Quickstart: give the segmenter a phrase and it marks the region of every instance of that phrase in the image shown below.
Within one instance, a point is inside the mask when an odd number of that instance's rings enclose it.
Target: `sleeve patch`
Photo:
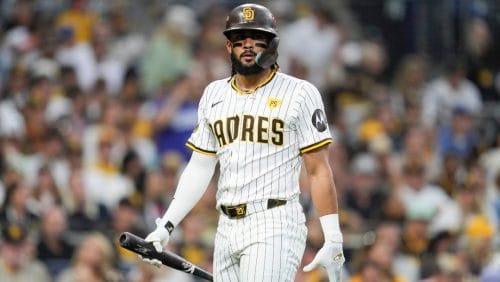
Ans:
[[[327,124],[326,117],[324,113],[321,109],[316,109],[313,114],[311,120],[312,123],[315,128],[320,132],[324,132],[327,128]]]

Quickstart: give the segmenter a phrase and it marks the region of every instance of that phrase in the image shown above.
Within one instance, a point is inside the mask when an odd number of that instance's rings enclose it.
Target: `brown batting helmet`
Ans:
[[[272,13],[265,7],[261,5],[255,4],[242,4],[231,11],[228,15],[226,19],[226,28],[223,32],[227,38],[231,32],[241,30],[252,30],[261,31],[270,34],[274,37],[278,35],[276,29],[276,22],[274,17]]]

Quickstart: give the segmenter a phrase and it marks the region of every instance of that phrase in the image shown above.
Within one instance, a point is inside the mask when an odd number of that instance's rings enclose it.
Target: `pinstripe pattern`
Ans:
[[[202,153],[216,155],[220,165],[220,174],[217,192],[217,206],[254,202],[266,203],[266,199],[272,198],[283,199],[296,199],[283,206],[252,214],[242,219],[236,220],[221,216],[215,241],[214,262],[214,281],[293,281],[305,247],[306,231],[302,209],[298,203],[299,185],[298,181],[301,162],[301,154],[331,142],[331,136],[326,124],[320,127],[323,116],[314,114],[319,111],[324,112],[321,96],[315,87],[308,82],[277,72],[267,83],[251,94],[241,94],[233,87],[228,79],[215,81],[207,86],[200,102],[198,114],[199,124],[186,144],[189,148]]]
[[[270,198],[278,198],[287,199],[299,194],[298,179],[301,161],[300,154],[317,145],[324,145],[331,142],[331,136],[328,129],[321,133],[313,127],[311,120],[313,113],[316,109],[324,110],[320,94],[314,86],[309,83],[278,72],[268,84],[258,89],[255,93],[243,95],[237,93],[231,86],[227,79],[215,81],[208,85],[199,105],[199,124],[186,145],[192,149],[206,153],[216,154],[219,159],[221,172],[218,185],[217,204],[231,205]],[[221,145],[214,135],[215,123],[219,120],[221,127],[225,132],[227,117],[238,117],[241,123],[244,116],[252,117],[254,124],[251,131],[254,135],[254,142],[237,138],[231,143]],[[270,120],[277,119],[284,122],[283,137],[283,145],[277,145],[266,143],[260,143],[255,141],[258,129],[256,125],[258,116]],[[267,105],[268,99],[278,99],[282,102],[278,108],[270,109]],[[270,135],[271,128],[265,134]],[[241,130],[237,134],[242,135]]]
[[[306,235],[305,218],[299,203],[295,202],[263,212],[253,214],[242,219],[236,220],[223,216],[220,217],[215,241],[214,260],[214,281],[264,281],[268,282],[281,281],[293,281],[305,247]]]

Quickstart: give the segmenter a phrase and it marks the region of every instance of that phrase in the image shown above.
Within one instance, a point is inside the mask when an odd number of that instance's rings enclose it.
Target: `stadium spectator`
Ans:
[[[175,184],[178,178],[178,170],[173,170],[170,166],[169,170],[163,173],[159,170],[150,171],[146,174],[145,179],[144,188],[142,192],[141,217],[144,219],[147,231],[156,226],[154,220],[156,218],[164,213],[168,205],[167,200],[172,197],[173,190],[175,186],[167,182],[166,178],[170,178]]]
[[[75,32],[73,29],[66,27],[62,27],[56,31],[57,35],[58,43],[55,56],[56,59],[62,67],[69,67],[74,69],[76,75],[78,86],[84,90],[89,90],[94,86],[96,79],[96,75],[93,63],[94,61],[92,47],[88,41],[77,42]]]
[[[400,61],[394,76],[391,89],[392,91],[390,104],[397,113],[399,117],[403,117],[402,120],[410,125],[415,125],[421,119],[420,115],[425,86],[429,77],[428,73],[429,69],[428,61],[423,56],[415,54],[409,54]]]
[[[6,193],[5,202],[0,212],[0,222],[2,226],[7,226],[9,223],[21,225],[29,232],[37,231],[38,228],[39,216],[35,211],[33,206],[29,204],[31,193],[30,194],[32,188],[22,179],[18,181],[10,184],[6,188]]]
[[[151,121],[153,125],[154,138],[158,154],[161,156],[172,151],[181,153],[183,161],[187,162],[192,151],[185,147],[185,142],[192,132],[198,122],[197,117],[198,110],[197,107],[202,91],[195,80],[200,78],[197,76],[193,76],[194,72],[180,78],[167,93],[150,101],[150,105],[154,114]]]
[[[478,116],[481,112],[483,105],[478,87],[466,78],[466,66],[462,58],[452,57],[446,60],[444,64],[444,70],[442,74],[428,83],[425,92],[422,103],[422,121],[424,125],[430,128],[434,128],[435,126],[448,125],[451,121],[453,109],[458,106],[464,107],[474,116]]]
[[[280,33],[282,39],[280,43],[280,64],[286,72],[308,80],[315,84],[319,89],[323,89],[326,85],[326,71],[328,66],[325,62],[333,61],[334,54],[336,53],[343,35],[339,28],[334,15],[327,5],[321,5],[316,1],[308,14],[293,21],[285,25]],[[303,68],[304,72],[302,76],[294,71],[294,70]],[[302,44],[296,44],[296,38],[301,38]]]
[[[498,48],[498,44],[493,37],[493,31],[491,26],[484,18],[474,17],[469,20],[465,25],[464,44],[465,59],[467,63],[467,78],[473,82],[478,87],[481,94],[481,100],[486,103],[497,102],[500,100],[500,89],[495,81],[499,74],[500,56],[494,51]]]
[[[344,200],[345,204],[344,208],[351,213],[356,213],[362,220],[363,231],[367,231],[372,229],[377,225],[380,220],[382,212],[382,208],[380,205],[384,196],[384,191],[378,176],[379,167],[377,161],[374,156],[368,153],[359,152],[354,158],[351,163],[352,164],[350,172],[351,176],[350,186],[348,187]]]
[[[436,145],[441,159],[447,154],[453,154],[466,161],[471,159],[479,149],[480,136],[470,112],[464,106],[458,106],[453,109],[450,124],[438,128],[437,137],[438,141]]]
[[[58,274],[69,266],[71,258],[73,254],[74,246],[69,243],[67,236],[67,220],[68,220],[66,212],[62,206],[52,206],[44,211],[41,217],[41,224],[40,233],[37,246],[36,247],[36,257],[44,263],[53,279],[58,276]]]
[[[141,57],[145,50],[146,42],[146,38],[143,34],[133,30],[131,21],[127,17],[127,13],[124,6],[117,5],[110,13],[109,21],[110,21],[111,34],[109,50],[109,56],[116,60],[128,70],[139,66]]]
[[[88,9],[87,4],[88,0],[70,0],[70,7],[57,16],[56,23],[56,29],[63,29],[70,30],[74,35],[76,42],[90,42],[93,33],[93,29],[99,20],[99,16],[92,10]]]
[[[27,76],[27,71],[23,68],[19,66],[11,69],[9,79],[4,88],[2,89],[0,97],[0,136],[6,138],[23,138],[26,133],[26,120],[23,114],[24,104],[26,98]]]
[[[96,230],[104,230],[109,222],[110,216],[110,212],[107,207],[91,198],[88,191],[85,186],[83,174],[82,170],[75,169],[70,176],[67,191],[64,195],[64,207],[68,214],[68,227],[70,234],[70,242],[74,245],[78,244],[87,233]]]
[[[31,281],[48,282],[52,281],[49,273],[41,261],[33,257],[32,248],[32,241],[30,240],[28,231],[22,226],[15,223],[7,223],[2,226],[2,237],[0,243],[0,252],[2,255],[0,258],[0,277],[2,277],[2,281],[8,282],[21,281]]]
[[[88,194],[92,200],[104,205],[109,211],[114,210],[120,199],[130,196],[134,191],[134,183],[120,173],[118,163],[113,159],[112,148],[114,144],[116,144],[119,137],[116,129],[108,127],[102,127],[99,134],[97,153],[97,158],[94,163],[87,165],[84,170],[84,181]]]
[[[65,269],[55,280],[59,282],[107,281],[114,282],[123,281],[123,277],[114,266],[115,259],[115,255],[112,243],[101,233],[97,232],[93,232],[85,236],[81,243],[75,251],[72,259],[72,263],[70,267]]]
[[[179,5],[173,5],[168,7],[164,17],[163,22],[158,25],[153,35],[147,43],[146,50],[141,66],[143,88],[146,94],[153,96],[160,90],[167,89],[182,75],[188,72],[191,63],[192,51],[192,39],[196,35],[198,28],[198,24],[196,16],[190,7]]]
[[[442,228],[458,229],[459,223],[457,220],[453,220],[449,218],[453,213],[453,209],[447,209],[447,207],[453,205],[452,199],[447,195],[444,189],[427,181],[425,175],[425,169],[422,165],[414,164],[405,164],[403,168],[404,179],[404,183],[401,187],[397,187],[398,191],[396,192],[404,205],[408,214],[410,212],[417,206],[428,213],[428,219],[429,223],[427,228],[429,233],[436,232]],[[450,220],[443,222],[442,218],[450,219]]]
[[[48,209],[52,207],[57,206],[62,204],[62,197],[60,189],[55,182],[54,178],[51,173],[47,166],[42,166],[38,172],[38,177],[33,188],[32,195],[32,200],[30,203],[36,210],[38,214],[42,214]]]

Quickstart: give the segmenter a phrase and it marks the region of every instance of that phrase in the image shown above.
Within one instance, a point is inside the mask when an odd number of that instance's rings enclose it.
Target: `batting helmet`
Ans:
[[[226,19],[226,28],[223,32],[227,38],[231,32],[241,30],[252,30],[261,31],[270,34],[274,37],[278,35],[276,29],[276,22],[274,17],[272,13],[265,7],[261,5],[255,4],[242,4],[231,11],[228,15]]]

